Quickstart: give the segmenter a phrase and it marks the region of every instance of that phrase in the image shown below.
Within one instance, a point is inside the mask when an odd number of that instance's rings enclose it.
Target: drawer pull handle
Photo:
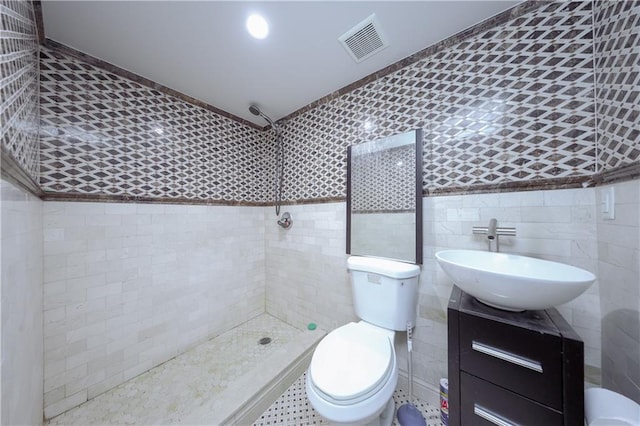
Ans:
[[[474,414],[498,426],[517,426],[517,423],[512,423],[499,416],[494,414],[480,406],[474,403]]]
[[[493,347],[474,341],[472,343],[472,349],[479,352],[526,368],[530,369],[539,373],[543,373],[542,365],[538,362],[532,361],[523,357],[509,353]]]

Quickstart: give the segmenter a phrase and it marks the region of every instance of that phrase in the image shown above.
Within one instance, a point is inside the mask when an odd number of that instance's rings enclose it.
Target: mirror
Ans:
[[[422,262],[422,131],[419,129],[378,140],[359,144],[348,147],[347,156],[347,254],[370,256],[386,258],[419,264]]]

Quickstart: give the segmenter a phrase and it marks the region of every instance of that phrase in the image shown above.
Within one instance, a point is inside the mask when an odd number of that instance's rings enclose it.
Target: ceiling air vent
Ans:
[[[356,62],[360,62],[364,60],[387,47],[389,45],[379,28],[380,26],[374,13],[338,38],[348,52]]]

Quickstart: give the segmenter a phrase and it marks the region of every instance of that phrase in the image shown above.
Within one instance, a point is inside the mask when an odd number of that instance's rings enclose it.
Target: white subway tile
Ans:
[[[49,405],[45,406],[44,414],[46,418],[51,418],[68,410],[74,407],[79,405],[87,400],[87,390],[83,390],[79,392],[64,399]]]
[[[521,220],[524,222],[547,222],[566,223],[570,222],[571,216],[571,207],[567,206],[552,206],[548,207],[544,206],[531,206],[522,210],[521,215]]]
[[[44,231],[44,241],[62,241],[65,239],[65,235],[64,228],[49,228],[45,230]]]
[[[137,209],[137,205],[134,203],[106,203],[104,209],[105,215],[131,215],[136,213]]]

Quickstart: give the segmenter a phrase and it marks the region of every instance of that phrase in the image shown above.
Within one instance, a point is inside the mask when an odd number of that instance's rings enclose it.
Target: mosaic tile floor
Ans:
[[[214,398],[231,382],[253,367],[257,362],[296,337],[301,331],[268,315],[261,315],[164,363],[133,379],[89,401],[50,420],[44,425],[80,425],[84,426],[113,424],[124,425],[142,425],[175,424],[179,423],[206,400]],[[258,340],[266,336],[271,337],[272,343],[265,345],[259,345]]]
[[[305,383],[306,373],[299,378],[289,387],[282,396],[271,405],[252,426],[283,425],[289,426],[310,425],[330,425],[330,423],[320,417],[307,400],[306,394]],[[435,407],[417,399],[415,399],[414,403],[424,416],[427,426],[441,426],[439,407]],[[395,391],[393,396],[396,407],[396,409],[408,401],[408,397],[407,392],[400,388]],[[399,426],[399,423],[395,417],[393,424],[395,426]]]

